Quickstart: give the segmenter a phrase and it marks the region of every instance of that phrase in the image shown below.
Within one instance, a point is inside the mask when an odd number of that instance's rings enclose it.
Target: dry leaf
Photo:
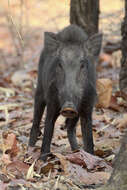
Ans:
[[[10,156],[11,155],[7,154],[4,153],[1,158],[1,159],[4,163],[6,165],[11,163],[12,162],[10,158]]]
[[[19,151],[19,149],[17,145],[16,135],[12,133],[5,133],[5,132],[2,134],[3,138],[3,150],[4,154],[5,152],[9,153],[11,157],[15,157]]]
[[[4,182],[0,181],[0,190],[7,190],[8,184],[6,183],[2,183]]]
[[[6,169],[7,173],[15,176],[19,178],[21,177],[25,177],[28,171],[29,167],[30,166],[26,164],[21,161],[15,161],[7,165]]]
[[[75,164],[70,164],[68,168],[69,173],[72,180],[76,183],[76,182],[82,184],[88,185],[93,184],[100,184],[104,183],[102,184],[106,183],[110,176],[111,172],[102,172],[104,171],[99,172],[95,172],[93,173],[89,172],[80,166]]]
[[[0,87],[0,92],[6,93],[4,94],[8,97],[13,96],[15,95],[15,91],[13,89]]]
[[[104,160],[96,156],[92,155],[88,153],[83,150],[78,151],[80,152],[73,153],[66,156],[67,159],[73,163],[74,163],[87,168],[89,170],[94,170],[96,168],[98,169],[99,167],[99,170],[107,167],[108,169],[109,167],[105,162]]]
[[[110,106],[109,107],[113,110],[119,112],[123,111],[122,110],[122,107],[118,104],[117,99],[117,97],[115,96],[111,96]]]
[[[103,113],[102,115],[102,113],[98,115],[95,111],[93,114],[93,119],[98,120],[99,120],[99,123],[101,121],[106,123],[106,124],[110,122],[111,119],[107,114]]]
[[[112,81],[109,79],[104,78],[102,79],[98,79],[97,81],[97,85],[96,83],[97,87],[98,101],[98,102],[96,106],[99,107],[107,108],[109,107],[112,93]]]
[[[54,168],[54,164],[50,162],[47,162],[42,165],[39,164],[40,168],[39,169],[40,172],[39,173],[47,174],[48,173]]]
[[[36,147],[33,147],[29,146],[28,149],[26,157],[25,162],[29,162],[30,163],[34,161],[35,160],[39,159],[40,153],[40,148]]]
[[[24,70],[19,70],[14,73],[13,74],[11,78],[13,84],[16,85],[20,85],[18,86],[23,85],[24,82],[31,80],[30,75]]]
[[[127,126],[127,114],[123,114],[123,117],[121,118],[114,119],[116,120],[112,123],[118,127],[116,128],[126,128]]]
[[[33,178],[34,174],[34,168],[36,160],[35,160],[29,168],[27,172],[26,179],[28,180]]]
[[[54,155],[58,158],[59,158],[63,171],[64,169],[65,175],[68,175],[68,169],[69,163],[65,156],[64,156],[59,153],[54,153]]]

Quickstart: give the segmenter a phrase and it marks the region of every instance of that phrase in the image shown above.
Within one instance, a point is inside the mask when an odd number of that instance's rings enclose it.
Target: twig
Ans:
[[[23,48],[24,46],[24,42],[22,37],[20,33],[16,24],[13,19],[12,15],[10,14],[9,13],[9,17],[12,24],[14,26],[17,33],[22,46]],[[9,0],[8,0],[8,5],[10,11],[10,4]]]
[[[19,48],[15,40],[15,34],[12,27],[10,23],[10,18],[6,12],[5,14],[6,18],[8,23],[9,23],[8,28],[10,32],[12,39],[13,43],[17,56],[21,55]]]
[[[22,35],[22,28],[23,24],[22,23],[23,7],[23,0],[20,0],[21,4],[20,2],[20,22],[19,29],[15,22],[12,15],[11,16],[11,11],[10,0],[8,0],[8,13],[6,17],[8,21],[8,23],[10,23],[9,27],[12,38],[14,43],[15,49],[17,53],[17,56],[20,56],[20,67],[23,67],[24,66],[23,62],[24,64],[24,47],[25,47]],[[18,44],[19,44],[18,46],[15,40],[15,31],[18,37],[17,40],[18,40]],[[12,26],[14,26],[14,30],[13,28]]]
[[[56,180],[54,187],[55,190],[57,190],[59,181],[60,179],[60,174]]]

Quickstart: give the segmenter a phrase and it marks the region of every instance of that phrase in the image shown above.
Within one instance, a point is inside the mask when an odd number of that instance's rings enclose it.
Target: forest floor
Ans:
[[[33,106],[34,94],[36,86],[37,72],[37,67],[39,56],[43,46],[43,37],[44,31],[48,31],[57,32],[69,24],[69,1],[49,0],[24,1],[14,0],[7,4],[7,1],[1,0],[0,15],[0,190],[4,190],[27,189],[31,190],[35,189],[46,190],[52,189],[56,190],[60,189],[64,190],[68,190],[72,189],[77,190],[84,189],[88,187],[92,189],[98,187],[95,185],[101,185],[106,183],[111,174],[115,157],[119,150],[120,146],[120,140],[123,135],[127,125],[127,98],[121,94],[119,90],[119,78],[121,51],[116,51],[109,54],[105,53],[103,48],[97,66],[98,81],[102,78],[102,87],[104,86],[107,94],[110,98],[110,103],[95,107],[93,115],[93,131],[95,147],[95,157],[81,150],[72,154],[67,138],[66,130],[64,127],[64,117],[59,117],[55,125],[55,130],[51,149],[54,156],[49,159],[46,163],[37,160],[40,150],[42,136],[38,141],[36,147],[29,158],[27,148],[30,130],[32,125],[33,115]],[[120,0],[110,0],[110,6],[106,0],[101,0],[100,29],[104,34],[103,46],[116,42],[121,40],[120,30],[121,24],[124,14],[124,1]],[[77,130],[77,137],[80,145],[82,146],[80,123],[78,123]],[[103,84],[104,79],[110,81],[110,87],[105,83]],[[45,114],[41,124],[43,134]],[[105,97],[102,97],[103,101]]]

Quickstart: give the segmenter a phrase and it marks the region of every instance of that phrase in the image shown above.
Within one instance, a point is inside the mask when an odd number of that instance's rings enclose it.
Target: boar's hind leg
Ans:
[[[47,106],[47,113],[45,123],[44,134],[43,141],[41,149],[41,154],[40,159],[44,161],[46,161],[47,157],[48,157],[48,153],[50,153],[50,148],[52,137],[53,135],[55,122],[57,118],[59,115],[59,109],[58,111],[55,107],[55,105],[49,105],[51,106]]]
[[[34,114],[33,123],[30,134],[29,144],[30,146],[34,146],[36,142],[38,137],[41,133],[40,129],[39,128],[40,122],[42,117],[43,111],[44,113],[45,103],[43,97],[43,96],[42,92],[36,91],[35,97],[34,108]]]
[[[67,118],[66,121],[66,125],[67,131],[68,139],[70,143],[72,151],[73,150],[77,150],[78,148],[78,146],[76,136],[76,125],[79,118],[80,117],[75,117],[77,118],[71,119]]]
[[[85,114],[85,118],[81,117],[81,126],[83,141],[84,146],[84,150],[92,154],[94,154],[94,146],[93,141],[92,126],[92,122],[91,113],[90,116],[86,116]]]

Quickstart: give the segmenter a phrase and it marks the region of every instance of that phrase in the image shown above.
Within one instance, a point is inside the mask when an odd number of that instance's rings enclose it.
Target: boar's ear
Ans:
[[[44,35],[44,46],[46,50],[50,51],[54,51],[58,48],[59,42],[57,39],[57,38],[56,34],[49,32],[45,32]]]
[[[85,45],[85,49],[86,48],[89,55],[96,57],[98,57],[101,49],[102,39],[102,34],[101,33],[97,33],[97,34],[92,35],[87,41]]]

